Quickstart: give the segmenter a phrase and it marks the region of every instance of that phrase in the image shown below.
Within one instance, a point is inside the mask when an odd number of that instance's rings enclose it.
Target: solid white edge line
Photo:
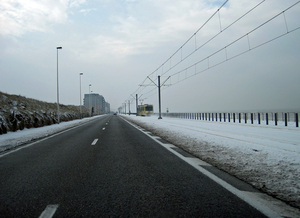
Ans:
[[[39,217],[40,218],[52,218],[56,211],[59,206],[60,205],[48,205],[46,208]]]
[[[30,143],[26,145],[21,145],[21,147],[16,146],[13,150],[6,152],[4,150],[4,153],[0,155],[0,159],[1,158],[5,156],[20,150],[31,146],[35,144],[43,141],[56,136],[64,133],[77,128],[88,124],[91,122],[95,121],[97,119],[94,119],[86,122],[73,127],[71,127],[65,130],[63,130],[59,132],[53,134],[49,136],[44,136],[46,137],[39,139],[35,139],[38,140],[32,143]],[[53,125],[55,125],[54,123]]]
[[[199,165],[199,161],[204,162],[198,158],[187,158],[183,156],[170,147],[178,147],[171,144],[165,144],[161,142],[154,137],[143,131],[138,128],[138,126],[130,122],[123,118],[122,119],[137,129],[151,138],[159,144],[177,156],[214,181],[238,197],[262,213],[271,218],[281,218],[286,217],[297,218],[300,214],[299,210],[288,205],[284,202],[274,198],[266,194],[262,193],[256,193],[244,191],[239,190],[208,171],[200,166]]]
[[[96,144],[98,140],[99,139],[95,139],[92,143],[91,145],[96,145]]]

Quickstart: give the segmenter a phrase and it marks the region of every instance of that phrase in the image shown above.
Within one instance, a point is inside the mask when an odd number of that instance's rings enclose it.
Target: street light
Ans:
[[[90,103],[90,90],[91,84],[89,84],[89,111],[91,117]]]
[[[59,104],[59,85],[58,70],[58,50],[61,49],[62,49],[62,47],[58,47],[56,48],[57,50],[57,112],[58,120],[58,124],[60,123],[60,119]]]
[[[84,74],[82,73],[79,74],[80,82],[80,119],[82,119],[82,109],[81,96],[81,76]]]
[[[91,115],[92,117],[94,113],[93,108],[94,105],[93,104],[94,99],[93,95],[93,91],[91,91],[92,97],[91,111]]]

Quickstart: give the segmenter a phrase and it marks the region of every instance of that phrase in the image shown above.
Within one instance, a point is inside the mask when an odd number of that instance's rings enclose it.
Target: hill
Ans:
[[[58,123],[57,122],[57,103],[49,103],[29,98],[24,97],[19,95],[12,95],[0,92],[0,135],[12,131],[22,130],[25,128],[35,128]],[[72,105],[66,105],[60,104],[60,121],[68,121],[76,119],[80,119],[80,107]],[[82,107],[83,118],[88,116],[88,111],[86,107]]]

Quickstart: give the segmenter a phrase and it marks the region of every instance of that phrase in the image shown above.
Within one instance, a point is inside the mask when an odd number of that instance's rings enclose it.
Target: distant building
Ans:
[[[110,105],[107,101],[106,104],[106,113],[110,113]]]
[[[92,115],[97,115],[101,114],[110,113],[110,104],[106,102],[104,97],[103,96],[96,93],[93,93],[89,94],[85,94],[84,97],[84,106],[89,109]]]

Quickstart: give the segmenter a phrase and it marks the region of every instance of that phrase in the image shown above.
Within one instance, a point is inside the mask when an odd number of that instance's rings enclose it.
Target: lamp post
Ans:
[[[93,91],[91,91],[92,97],[91,111],[91,115],[92,117],[94,113],[93,109],[94,103]]]
[[[91,117],[90,103],[90,90],[91,84],[89,84],[89,111]]]
[[[82,73],[79,74],[80,82],[80,119],[82,119],[82,109],[81,96],[81,76],[84,74]]]
[[[62,49],[62,47],[58,47],[56,48],[57,50],[57,112],[58,120],[58,124],[60,123],[60,119],[59,104],[59,85],[58,70],[58,50],[61,49]]]

